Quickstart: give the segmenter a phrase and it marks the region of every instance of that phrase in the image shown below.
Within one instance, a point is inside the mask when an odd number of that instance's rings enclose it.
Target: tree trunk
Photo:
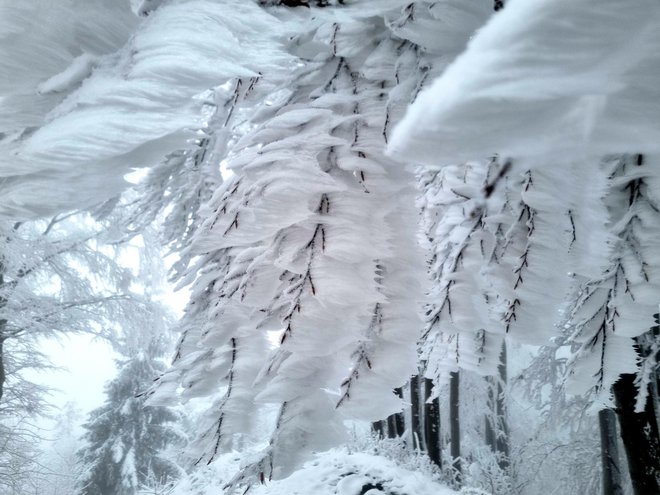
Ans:
[[[395,419],[395,415],[390,415],[387,419],[386,421],[387,425],[387,437],[390,438],[396,438],[398,435]]]
[[[498,454],[498,464],[502,470],[507,470],[509,466],[509,454],[510,450],[509,443],[509,435],[507,419],[506,406],[505,388],[507,381],[507,355],[506,344],[503,342],[501,354],[501,361],[498,367],[498,377],[488,379],[489,384],[488,391],[488,411],[485,418],[485,442],[493,451]]]
[[[394,438],[402,436],[405,430],[405,421],[403,413],[397,413],[389,416],[386,421],[387,425],[387,434],[388,438]],[[401,388],[397,388],[393,391],[401,398],[403,398],[403,392]]]
[[[616,427],[616,414],[610,409],[599,410],[599,421],[601,446],[602,486],[602,495],[624,495],[621,479],[620,463],[618,449],[618,439]]]
[[[384,438],[385,435],[386,421],[382,420],[371,423],[373,431],[377,434],[378,438]]]
[[[430,401],[429,400],[432,394],[433,382],[431,379],[424,379],[424,414],[423,418],[424,424],[424,442],[426,450],[431,461],[439,467],[442,467],[440,443],[440,415],[439,400],[437,397]]]
[[[498,457],[498,464],[502,470],[506,470],[509,465],[509,450],[508,427],[506,416],[503,388],[498,379],[487,378],[488,386],[488,390],[487,411],[485,415],[485,442]]]
[[[0,401],[1,403],[4,392],[4,387],[6,379],[6,375],[4,359],[4,338],[2,335],[4,327],[6,323],[4,320],[0,320]]]
[[[505,389],[508,380],[507,371],[507,352],[506,343],[503,342],[498,370],[499,378],[497,385],[497,396],[495,402],[495,411],[497,422],[496,450],[500,455],[500,459],[499,464],[501,469],[507,470],[509,466],[510,445],[509,444],[509,433],[507,417]]]
[[[623,374],[613,387],[613,391],[617,408],[616,409],[621,429],[621,435],[625,449],[634,493],[638,495],[660,494],[660,443],[655,411],[656,406],[650,398],[646,402],[645,410],[640,413],[634,413],[635,401],[637,392],[634,382],[635,376],[631,374]]]
[[[454,473],[454,479],[457,485],[462,484],[462,477],[460,437],[459,396],[459,371],[450,373],[450,419],[450,427],[451,447],[450,451],[452,459],[452,466]]]
[[[402,437],[405,431],[405,420],[404,415],[401,411],[401,413],[397,413],[393,415],[394,417],[394,421],[396,428],[397,436]],[[403,399],[403,392],[402,388],[395,388],[395,392],[399,397]]]
[[[423,435],[421,427],[421,421],[420,414],[421,410],[420,401],[419,376],[417,375],[411,377],[410,384],[411,417],[411,427],[413,446],[422,450]]]
[[[6,339],[6,332],[7,320],[4,319],[0,319],[0,403],[2,400],[6,379],[6,370],[4,358],[4,343]],[[2,288],[4,284],[4,264],[0,259],[0,288]],[[7,301],[4,297],[0,297],[0,310],[4,308],[7,302]]]

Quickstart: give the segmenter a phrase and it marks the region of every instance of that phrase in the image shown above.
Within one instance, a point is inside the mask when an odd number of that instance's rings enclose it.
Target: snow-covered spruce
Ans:
[[[144,406],[144,398],[139,395],[151,384],[153,377],[163,370],[164,366],[158,359],[163,349],[163,343],[157,339],[149,343],[144,342],[122,362],[119,373],[106,387],[107,398],[104,405],[90,413],[88,421],[83,427],[87,430],[84,436],[86,443],[77,454],[83,469],[77,484],[79,495],[106,494],[133,495],[141,489],[160,489],[171,486],[184,472],[173,460],[174,455],[166,453],[168,449],[181,446],[185,441],[185,436],[175,424],[181,419],[176,411],[160,406]]]

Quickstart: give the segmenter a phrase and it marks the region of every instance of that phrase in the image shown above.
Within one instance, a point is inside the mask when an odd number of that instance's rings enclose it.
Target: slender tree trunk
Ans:
[[[397,413],[389,416],[386,421],[387,425],[387,434],[388,438],[394,438],[402,436],[405,430],[405,421],[403,413]],[[397,388],[393,391],[401,398],[403,398],[403,392],[401,388]]]
[[[621,479],[620,462],[618,448],[618,439],[616,425],[616,414],[610,409],[599,410],[599,421],[601,445],[602,487],[602,495],[624,495]]]
[[[401,413],[397,413],[393,415],[394,417],[394,421],[396,428],[397,436],[401,437],[404,433],[405,429],[405,420],[404,415],[401,411]],[[395,388],[395,392],[399,397],[403,399],[403,392],[402,388]]]
[[[378,438],[384,438],[385,434],[386,424],[386,420],[381,420],[372,423],[372,427],[373,431],[377,434]]]
[[[430,401],[429,400],[432,394],[433,382],[431,379],[424,379],[424,414],[423,418],[424,424],[424,441],[426,450],[431,461],[442,468],[440,442],[440,415],[439,400],[437,397]]]
[[[3,332],[6,322],[6,321],[0,319],[0,403],[4,394],[4,387],[6,379],[6,375],[4,359],[4,339]]]
[[[484,435],[486,444],[493,452],[497,452],[496,441],[496,429],[495,408],[494,404],[495,400],[495,390],[496,386],[490,377],[486,377],[487,385],[487,408],[485,416],[485,428]]]
[[[498,367],[498,377],[488,379],[489,384],[488,391],[488,411],[485,418],[485,442],[493,451],[498,454],[498,464],[502,470],[507,470],[510,462],[509,457],[510,452],[508,424],[507,419],[505,389],[507,381],[507,353],[506,344],[503,342],[501,354],[501,361]]]
[[[621,428],[621,435],[625,449],[634,493],[638,495],[660,494],[660,442],[655,411],[656,406],[650,398],[646,402],[645,410],[639,414],[634,412],[637,391],[634,382],[635,376],[631,374],[625,374],[613,385],[613,390],[617,408],[616,410]]]
[[[413,446],[422,449],[423,447],[423,440],[424,436],[422,432],[420,415],[421,411],[419,383],[419,376],[416,375],[411,377],[410,384],[411,415],[411,426]]]
[[[507,416],[506,399],[506,386],[508,381],[507,352],[506,342],[503,341],[500,359],[500,363],[498,367],[499,379],[497,385],[496,409],[495,410],[498,425],[496,440],[496,448],[498,453],[500,453],[500,466],[503,470],[507,470],[509,466],[510,447],[509,440],[509,432]]]
[[[388,438],[396,438],[398,435],[395,418],[395,415],[390,415],[387,419],[386,421],[387,425],[387,434]]]
[[[6,379],[6,368],[4,358],[4,343],[6,339],[6,332],[7,320],[3,319],[0,319],[0,403],[2,400]],[[4,264],[0,259],[0,288],[2,288],[4,284]],[[0,310],[4,309],[7,301],[4,297],[0,297]]]
[[[648,332],[636,338],[640,354],[644,360],[651,359],[656,363],[660,363],[660,349],[656,351],[655,356],[652,356],[655,348],[654,343],[660,341],[660,314],[656,313],[654,317],[656,325],[652,327]],[[651,373],[649,384],[649,395],[648,399],[654,406],[654,410],[656,421],[656,427],[659,432],[660,430],[660,369],[657,365]]]
[[[452,465],[454,472],[454,477],[455,481],[459,486],[462,482],[461,450],[460,441],[460,434],[459,381],[459,371],[450,373],[450,419],[450,427],[451,447],[450,451],[452,459]]]

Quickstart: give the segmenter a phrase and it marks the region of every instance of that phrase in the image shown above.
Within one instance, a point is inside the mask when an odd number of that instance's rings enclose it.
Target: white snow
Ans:
[[[97,62],[97,58],[87,53],[83,54],[75,58],[65,70],[51,77],[42,83],[37,88],[37,92],[43,94],[56,92],[60,92],[71,89],[77,85],[90,75]]]
[[[301,468],[285,479],[274,481],[264,480],[264,484],[256,484],[248,492],[255,495],[381,495],[457,495],[457,492],[437,482],[427,473],[407,469],[382,456],[361,452],[349,452],[343,447],[318,454]],[[238,455],[235,453],[224,456],[211,466],[201,469],[198,475],[194,474],[181,481],[171,495],[187,495],[193,493],[200,495],[214,495],[220,491],[231,467],[237,465]]]
[[[218,3],[206,0],[197,0],[178,4],[169,4],[155,10],[147,17],[122,48],[96,59],[92,50],[76,57],[59,54],[60,58],[33,69],[24,61],[39,49],[31,46],[22,47],[22,59],[13,53],[0,51],[0,67],[17,74],[16,85],[23,78],[40,93],[35,101],[25,102],[13,94],[15,88],[6,89],[0,83],[0,97],[8,93],[11,97],[0,101],[0,124],[5,116],[23,113],[24,106],[31,111],[45,98],[54,98],[59,92],[70,93],[63,101],[48,101],[56,106],[49,111],[45,105],[29,123],[37,130],[2,148],[0,155],[0,177],[6,177],[2,185],[4,193],[0,201],[0,214],[22,217],[49,214],[66,209],[83,207],[98,203],[115,195],[127,186],[121,177],[132,168],[155,165],[169,153],[191,147],[195,137],[194,130],[204,126],[204,116],[200,109],[204,101],[196,97],[208,90],[239,77],[247,78],[276,71],[287,71],[291,60],[271,34],[272,29],[284,30],[281,23],[255,4],[235,1]],[[61,41],[54,36],[45,43],[60,47]],[[25,13],[21,12],[20,22],[25,22]],[[81,80],[81,87],[71,92]]]
[[[253,492],[256,495],[345,495],[358,495],[362,493],[370,495],[386,494],[409,495],[454,495],[458,493],[434,481],[423,474],[402,468],[392,461],[383,457],[361,452],[349,453],[341,449],[335,449],[319,455],[289,477],[283,480],[256,487]],[[372,488],[362,491],[371,486]]]
[[[653,0],[640,0],[632,9],[629,4],[615,0],[511,0],[470,42],[466,51],[419,97],[395,131],[390,142],[390,152],[433,165],[487,157],[497,154],[507,157],[539,157],[545,155],[579,157],[589,153],[599,156],[610,153],[657,151],[660,147],[660,69],[660,4]]]

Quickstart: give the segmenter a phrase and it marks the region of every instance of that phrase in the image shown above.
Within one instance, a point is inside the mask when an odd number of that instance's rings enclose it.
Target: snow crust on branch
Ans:
[[[487,234],[486,257],[473,253],[470,269],[481,273],[473,279],[488,299],[490,325],[503,324],[507,335],[536,346],[561,341],[575,352],[570,390],[579,394],[592,393],[599,406],[609,404],[610,387],[622,373],[636,372],[639,358],[637,341],[652,326],[653,293],[657,295],[653,238],[657,237],[657,205],[648,189],[658,145],[657,106],[659,100],[657,58],[660,9],[655,2],[644,2],[633,9],[613,1],[601,3],[535,0],[528,2],[513,0],[476,33],[465,50],[428,89],[422,91],[390,138],[389,151],[396,156],[441,169],[445,175],[454,167],[467,172],[471,166],[465,160],[481,160],[495,156],[512,164],[483,197],[483,223],[477,235]],[[469,223],[469,215],[451,215],[448,206],[439,208],[430,203],[426,206],[442,215],[438,226]],[[459,355],[458,338],[430,363],[437,364],[436,377],[447,359]],[[454,331],[461,318],[458,313],[451,318],[444,314],[445,329],[433,336],[430,357],[438,339]],[[439,289],[453,283],[451,295],[467,277],[441,275]],[[471,196],[440,181],[440,190]],[[435,268],[442,275],[446,265],[441,261]],[[425,183],[433,191],[433,179]]]
[[[41,112],[27,124],[37,129],[27,134],[16,128],[5,129],[14,132],[1,144],[4,151],[0,163],[4,194],[0,206],[0,212],[21,217],[39,215],[74,207],[87,207],[114,196],[126,186],[122,176],[133,168],[155,165],[168,153],[194,146],[194,129],[201,127],[204,121],[201,110],[203,101],[194,97],[235,77],[248,77],[287,67],[290,59],[268,33],[278,21],[250,2],[234,2],[229,5],[203,0],[192,0],[160,7],[146,19],[125,46],[120,47],[138,21],[125,22],[123,39],[118,37],[114,46],[107,44],[90,76],[73,93],[51,93],[56,89],[73,89],[88,69],[90,59],[64,55],[58,64],[44,63],[41,70],[50,70],[42,83],[37,82],[45,76],[21,65],[37,48],[30,44],[20,45],[30,53],[3,53],[0,57],[7,71],[20,72],[34,89],[39,85],[44,94],[31,97],[11,88],[3,88],[7,97],[0,101],[0,122],[5,122],[3,115],[16,112],[18,104],[32,105],[30,113]],[[127,6],[127,12],[108,12],[107,17],[119,25],[125,17],[134,16]],[[92,54],[99,43],[90,43],[91,47],[86,53]]]
[[[465,52],[419,97],[397,129],[390,144],[390,152],[427,163],[434,164],[484,158],[497,153],[505,157],[541,157],[548,154],[557,157],[600,156],[611,153],[658,151],[660,129],[655,117],[659,111],[660,93],[659,55],[656,48],[660,42],[660,6],[652,0],[637,2],[634,8],[615,0],[596,3],[590,0],[511,0],[471,40]]]
[[[234,485],[256,478],[287,475],[311,451],[334,446],[345,435],[344,418],[375,420],[401,410],[402,403],[392,390],[404,384],[415,369],[415,344],[419,327],[417,312],[423,268],[416,246],[413,176],[382,154],[387,114],[387,92],[394,82],[394,66],[386,73],[374,70],[397,49],[376,19],[343,22],[340,14],[317,13],[308,31],[294,38],[295,50],[303,53],[313,46],[318,54],[292,74],[288,84],[298,89],[280,98],[277,91],[262,108],[251,114],[249,130],[228,150],[227,165],[235,174],[202,206],[206,220],[197,227],[189,251],[204,260],[201,265],[191,265],[186,280],[204,265],[193,285],[194,305],[190,305],[181,327],[184,331],[173,370],[161,380],[166,384],[182,383],[185,396],[217,394],[219,382],[225,386],[206,416],[202,435],[197,442],[200,463],[209,463],[235,443],[236,433],[251,434],[250,411],[261,402],[279,404],[279,415],[265,450],[234,478]],[[372,32],[383,40],[372,46],[361,43],[365,32]],[[262,356],[274,334],[279,342],[265,363]]]

